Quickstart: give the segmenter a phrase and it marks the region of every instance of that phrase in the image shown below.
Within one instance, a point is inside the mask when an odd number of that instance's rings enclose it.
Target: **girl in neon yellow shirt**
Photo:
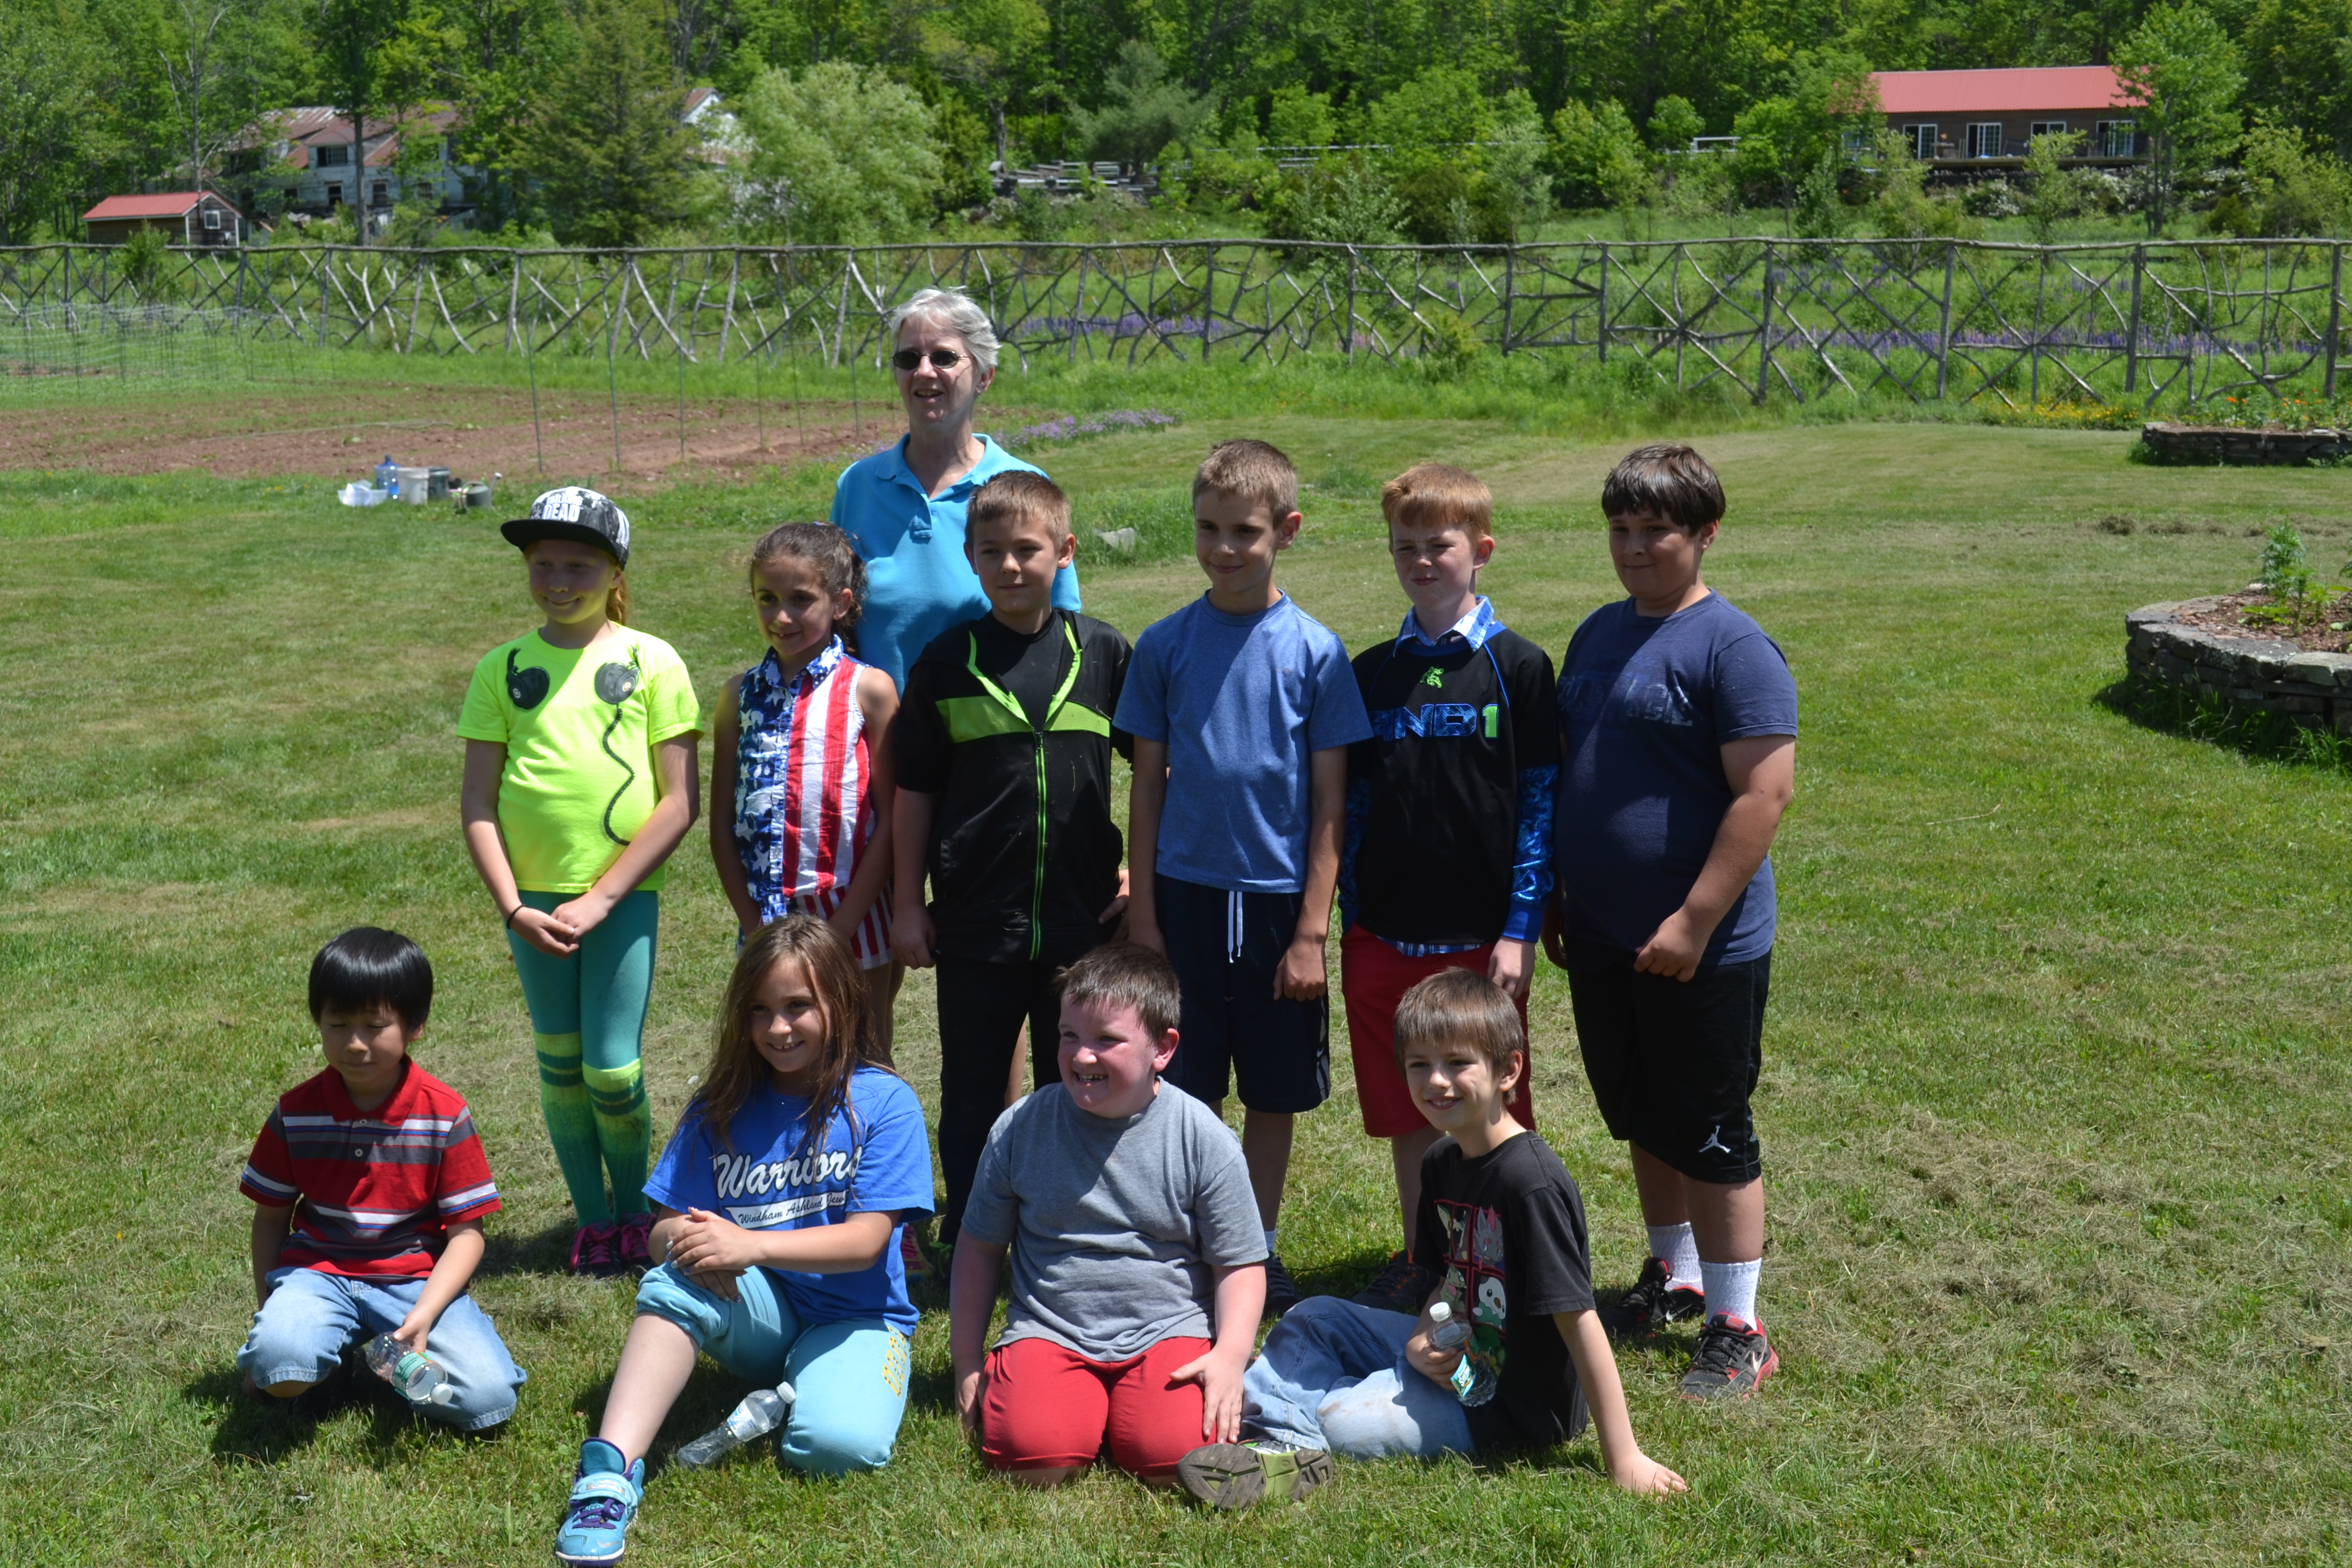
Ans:
[[[650,1214],[643,1191],[650,1156],[650,1129],[639,1051],[653,966],[665,863],[698,816],[697,748],[701,721],[687,668],[669,645],[626,626],[629,521],[609,499],[593,490],[570,487],[540,495],[528,517],[503,524],[502,535],[524,552],[531,596],[546,618],[543,626],[489,651],[477,665],[458,727],[467,745],[462,817],[468,851],[504,921],[534,1029],[544,1119],[579,1220],[570,1259],[574,1272],[604,1274],[647,1265]]]

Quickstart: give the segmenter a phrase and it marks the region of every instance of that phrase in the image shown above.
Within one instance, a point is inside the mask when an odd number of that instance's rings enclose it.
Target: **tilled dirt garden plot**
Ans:
[[[594,479],[615,473],[615,416],[604,396],[572,393],[541,393],[536,433],[529,393],[499,389],[335,387],[310,393],[145,395],[37,408],[0,408],[0,467],[134,475],[194,469],[238,478],[298,475],[357,480],[388,453],[404,462],[445,466],[459,479]],[[658,397],[624,396],[618,404],[618,474],[640,483],[708,473],[740,473],[810,458],[848,457],[880,445],[904,427],[896,404],[847,405],[690,399],[685,404],[683,457],[679,405]],[[1036,416],[1029,411],[991,406],[982,427],[1018,426]]]

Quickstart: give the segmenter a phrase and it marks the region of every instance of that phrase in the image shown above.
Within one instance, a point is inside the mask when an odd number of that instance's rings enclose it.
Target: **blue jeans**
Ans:
[[[753,1267],[736,1279],[740,1300],[726,1301],[665,1263],[646,1272],[640,1284],[635,1310],[674,1323],[726,1370],[759,1384],[790,1381],[797,1393],[781,1441],[782,1458],[798,1470],[830,1475],[880,1468],[889,1461],[907,1404],[910,1366],[910,1339],[879,1316],[803,1324],[768,1270]]]
[[[427,1283],[423,1278],[364,1279],[328,1274],[312,1268],[285,1268],[269,1273],[270,1293],[257,1312],[236,1364],[264,1390],[284,1382],[318,1383],[337,1368],[346,1346],[399,1328]],[[511,1416],[527,1373],[513,1362],[489,1319],[467,1294],[461,1294],[446,1307],[427,1335],[426,1354],[438,1364],[457,1393],[452,1404],[412,1405],[419,1415],[469,1431],[494,1426]]]
[[[1403,1351],[1417,1324],[1415,1317],[1366,1307],[1337,1297],[1312,1297],[1301,1302],[1278,1322],[1244,1373],[1244,1432],[1296,1448],[1313,1448],[1352,1458],[1433,1458],[1446,1452],[1471,1452],[1473,1446],[1468,1420],[1454,1393],[1409,1366]]]

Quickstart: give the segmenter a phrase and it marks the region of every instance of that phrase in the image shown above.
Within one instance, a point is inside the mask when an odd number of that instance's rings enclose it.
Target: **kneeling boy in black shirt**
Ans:
[[[1687,1490],[1684,1479],[1643,1453],[1632,1433],[1621,1384],[1591,1292],[1580,1195],[1554,1152],[1510,1115],[1507,1101],[1524,1066],[1523,1037],[1511,998],[1481,973],[1446,969],[1407,991],[1396,1012],[1396,1053],[1417,1105],[1443,1136],[1424,1157],[1413,1259],[1440,1279],[1418,1319],[1328,1296],[1307,1299],[1276,1326],[1244,1375],[1244,1443],[1202,1447],[1180,1462],[1179,1476],[1192,1494],[1217,1507],[1244,1507],[1272,1491],[1297,1499],[1329,1472],[1324,1453],[1367,1458],[1552,1444],[1580,1436],[1590,1410],[1611,1479],[1630,1491],[1662,1494]],[[1465,1348],[1444,1348],[1432,1342],[1435,1304],[1472,1331]]]

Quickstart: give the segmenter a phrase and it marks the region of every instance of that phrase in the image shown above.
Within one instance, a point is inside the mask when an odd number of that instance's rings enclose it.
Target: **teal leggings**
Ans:
[[[509,939],[534,1031],[543,1116],[579,1221],[584,1226],[648,1211],[643,1190],[650,1158],[650,1126],[640,1054],[658,929],[658,894],[640,889],[620,901],[604,921],[585,933],[570,958],[550,956],[509,931]],[[524,891],[519,896],[533,910],[551,911],[575,895]]]

